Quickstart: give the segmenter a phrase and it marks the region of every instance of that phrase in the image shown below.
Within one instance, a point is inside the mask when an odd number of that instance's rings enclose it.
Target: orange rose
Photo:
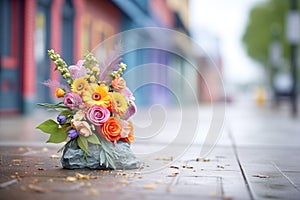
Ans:
[[[59,98],[64,97],[65,91],[64,90],[60,88],[56,88],[55,94],[57,98]]]
[[[120,139],[121,135],[122,128],[121,124],[119,120],[113,117],[109,117],[109,118],[100,128],[100,126],[97,128],[99,133],[100,133],[109,141],[116,141]]]
[[[125,87],[126,89],[126,82],[122,77],[118,76],[112,81],[112,85],[115,90],[116,91],[118,92],[124,89]]]
[[[130,131],[127,137],[124,138],[120,138],[125,142],[133,143],[134,141],[133,129],[133,125],[131,121],[128,121],[128,126],[130,127]]]

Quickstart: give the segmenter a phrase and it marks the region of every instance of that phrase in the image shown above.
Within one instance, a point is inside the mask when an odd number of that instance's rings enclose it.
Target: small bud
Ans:
[[[61,123],[61,125],[65,123],[66,121],[66,117],[63,115],[58,115],[57,119],[57,123],[58,121],[60,125]]]
[[[56,88],[55,94],[57,98],[60,98],[64,96],[65,92],[64,90],[60,88]]]
[[[126,70],[127,65],[125,63],[121,62],[119,65],[120,68],[121,66],[121,69]]]
[[[95,76],[92,76],[89,78],[90,82],[94,83],[96,80]]]
[[[92,71],[97,73],[98,72],[101,70],[97,67],[94,67],[93,66]]]

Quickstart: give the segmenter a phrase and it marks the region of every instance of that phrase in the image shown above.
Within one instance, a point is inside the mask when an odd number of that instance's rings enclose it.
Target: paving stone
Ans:
[[[279,148],[265,148],[258,147],[254,148],[238,148],[240,160],[250,185],[252,191],[254,196],[259,199],[268,199],[272,198],[279,199],[299,199],[300,194],[300,190],[288,175],[285,171],[289,171],[294,175],[293,180],[299,180],[300,173],[296,173],[295,169],[296,169],[298,165],[298,172],[300,172],[299,163],[299,157],[295,155],[299,155],[299,150],[291,149],[287,147],[278,149]]]

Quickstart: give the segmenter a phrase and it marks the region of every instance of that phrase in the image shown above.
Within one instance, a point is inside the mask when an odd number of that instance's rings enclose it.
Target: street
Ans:
[[[56,152],[61,145],[55,145],[45,144],[48,135],[34,129],[34,127],[49,117],[48,113],[38,110],[33,115],[14,118],[10,117],[0,119],[1,130],[0,139],[0,199],[58,199],[80,199],[84,198],[95,199],[300,199],[300,131],[299,117],[291,118],[288,107],[284,105],[275,108],[270,105],[258,106],[251,102],[245,103],[235,103],[227,105],[222,127],[216,145],[204,142],[210,125],[212,113],[208,105],[202,105],[198,107],[198,126],[195,130],[193,122],[189,117],[194,115],[195,107],[184,107],[182,111],[176,108],[168,108],[164,110],[158,107],[154,107],[148,116],[148,111],[141,109],[134,121],[137,125],[136,132],[136,141],[132,146],[133,150],[143,163],[142,169],[133,170],[117,170],[113,171],[89,170],[70,170],[62,169],[59,158],[60,154]],[[181,139],[179,128],[181,122],[186,122],[186,116],[190,129],[184,129],[187,140]],[[203,158],[200,152],[207,147],[208,151]],[[182,117],[178,117],[182,112],[186,112]],[[56,113],[51,113],[50,116],[55,117]],[[190,116],[185,114],[190,112]]]

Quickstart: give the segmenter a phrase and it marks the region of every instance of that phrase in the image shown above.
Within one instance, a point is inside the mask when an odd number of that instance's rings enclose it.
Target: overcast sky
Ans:
[[[204,48],[208,50],[208,53],[215,51],[214,49],[217,45],[223,60],[224,78],[227,83],[248,83],[254,80],[262,80],[262,67],[248,57],[242,45],[241,39],[248,20],[248,15],[252,7],[256,4],[265,0],[190,0],[190,28],[194,37]],[[214,42],[209,41],[217,41],[218,45]],[[216,39],[209,40],[214,37]]]

